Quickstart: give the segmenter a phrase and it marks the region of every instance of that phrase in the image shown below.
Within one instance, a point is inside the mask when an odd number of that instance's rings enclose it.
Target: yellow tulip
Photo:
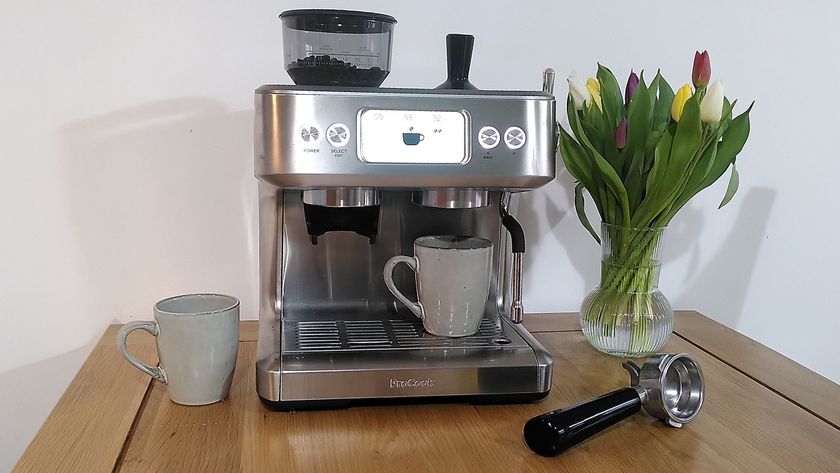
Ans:
[[[671,111],[672,118],[678,123],[682,114],[685,104],[692,95],[692,91],[690,86],[688,84],[684,84],[677,92],[674,97],[672,104]]]
[[[600,85],[596,79],[589,77],[586,82],[586,87],[592,99],[592,103],[596,104],[600,110],[602,107],[600,89]]]

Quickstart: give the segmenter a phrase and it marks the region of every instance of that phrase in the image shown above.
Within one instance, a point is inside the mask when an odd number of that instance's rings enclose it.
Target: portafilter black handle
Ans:
[[[478,89],[468,81],[474,41],[474,36],[461,34],[447,34],[446,39],[447,63],[447,80],[435,88],[442,89],[467,89],[474,90]]]
[[[633,388],[624,388],[569,407],[555,410],[533,418],[524,425],[524,438],[529,447],[535,452],[544,456],[555,456],[620,421],[640,411],[642,403],[639,393]]]

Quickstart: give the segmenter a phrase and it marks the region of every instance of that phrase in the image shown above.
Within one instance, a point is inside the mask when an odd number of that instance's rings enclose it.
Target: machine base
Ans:
[[[460,338],[439,337],[425,333],[418,318],[392,318],[386,313],[380,317],[355,320],[350,318],[283,322],[283,351],[257,361],[257,391],[266,406],[274,410],[332,409],[361,405],[378,405],[416,403],[523,403],[543,399],[551,389],[552,357],[527,330],[491,313],[485,318],[476,334]]]
[[[292,411],[327,410],[344,409],[354,407],[428,404],[447,404],[458,403],[479,405],[506,404],[523,404],[539,401],[547,397],[550,391],[540,393],[529,393],[494,395],[435,396],[395,398],[378,398],[327,400],[279,401],[268,400],[260,396],[261,401],[264,406],[273,411],[285,412]]]

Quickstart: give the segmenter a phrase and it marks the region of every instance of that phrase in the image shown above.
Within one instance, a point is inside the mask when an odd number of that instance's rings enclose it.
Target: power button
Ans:
[[[310,125],[306,125],[301,128],[300,133],[300,137],[303,142],[313,144],[319,141],[321,137],[321,131],[315,126]]]

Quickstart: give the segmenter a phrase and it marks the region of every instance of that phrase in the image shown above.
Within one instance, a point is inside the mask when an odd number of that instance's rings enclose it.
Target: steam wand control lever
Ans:
[[[555,71],[551,68],[546,68],[543,73],[543,78],[542,91],[553,95],[553,93],[555,82]]]
[[[522,302],[523,256],[525,249],[525,238],[523,229],[519,223],[509,212],[511,193],[505,192],[502,196],[500,206],[500,211],[503,225],[509,233],[511,241],[512,259],[512,300],[510,310],[510,319],[513,323],[518,324],[522,323],[524,312]]]

